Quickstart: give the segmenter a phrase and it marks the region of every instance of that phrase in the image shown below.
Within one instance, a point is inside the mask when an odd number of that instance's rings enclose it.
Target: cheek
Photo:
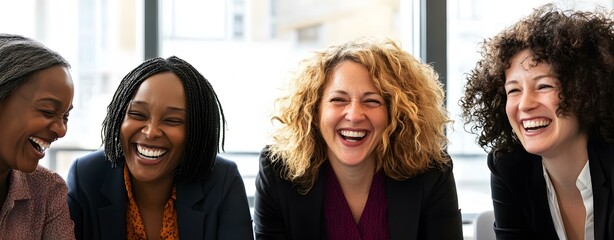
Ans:
[[[505,110],[506,114],[508,117],[509,118],[513,115],[514,115],[516,111],[515,110],[517,109],[516,104],[513,100],[509,99],[506,100]]]
[[[176,148],[181,151],[182,153],[184,148],[187,136],[185,127],[169,127],[171,128],[166,128],[161,130],[164,131],[164,135],[170,140],[173,145],[174,148]]]
[[[128,143],[129,145],[130,136],[134,135],[134,132],[136,127],[128,121],[124,119],[120,127],[120,141],[122,145],[122,147],[127,147]]]

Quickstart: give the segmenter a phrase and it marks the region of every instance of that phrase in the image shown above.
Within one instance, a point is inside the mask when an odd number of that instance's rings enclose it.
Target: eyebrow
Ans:
[[[350,95],[345,91],[341,90],[335,90],[328,93],[330,94],[334,94],[334,93],[346,95]],[[363,98],[364,96],[368,96],[375,95],[380,96],[382,95],[376,92],[367,92],[363,94]]]
[[[542,75],[539,75],[529,80],[537,81],[543,78],[547,78],[551,77],[553,78],[557,78],[557,76],[553,74],[546,74]],[[509,80],[505,81],[504,86],[507,86],[511,84],[517,83],[520,81],[513,79],[511,80]]]
[[[48,102],[52,104],[56,108],[60,108],[62,104],[62,102],[55,98],[48,97],[44,98],[36,100],[37,103],[44,102]],[[68,112],[72,110],[74,106],[71,104],[66,112]]]
[[[166,107],[166,108],[172,111],[182,112],[186,112],[185,108],[176,107],[170,106]],[[131,105],[149,105],[147,102],[143,101],[135,100],[137,101],[132,101],[128,104]]]

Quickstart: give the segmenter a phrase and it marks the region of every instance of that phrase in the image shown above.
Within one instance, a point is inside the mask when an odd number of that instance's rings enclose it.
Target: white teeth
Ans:
[[[167,152],[166,150],[153,148],[149,148],[139,145],[137,145],[137,150],[139,154],[145,157],[150,158],[155,158],[159,157]]]
[[[550,121],[548,120],[527,120],[522,122],[524,128],[533,128],[546,126],[550,124]]]
[[[33,137],[29,137],[29,141],[30,140],[38,145],[40,149],[39,150],[40,152],[44,152],[45,150],[49,148],[50,145],[51,144],[39,138]]]
[[[366,132],[362,131],[355,131],[344,130],[340,131],[340,133],[342,136],[349,137],[354,137],[358,138],[363,137],[366,135]]]

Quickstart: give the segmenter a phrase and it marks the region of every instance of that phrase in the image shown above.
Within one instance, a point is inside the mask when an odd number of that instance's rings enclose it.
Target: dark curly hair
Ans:
[[[111,162],[113,166],[123,165],[125,161],[124,153],[120,141],[120,129],[128,106],[134,95],[142,83],[150,77],[158,73],[171,72],[177,75],[184,85],[187,109],[186,133],[185,149],[182,160],[175,173],[175,179],[180,182],[201,183],[205,181],[212,169],[217,155],[224,142],[225,119],[221,105],[215,92],[208,80],[195,69],[192,65],[176,56],[172,56],[166,59],[157,57],[145,61],[126,75],[122,80],[115,93],[111,102],[107,108],[107,114],[102,125],[102,137],[106,159]]]
[[[468,81],[465,87],[464,96],[460,101],[463,119],[469,132],[478,135],[477,143],[486,151],[494,150],[497,154],[509,152],[522,147],[518,139],[513,135],[512,128],[507,118],[505,108],[507,98],[504,87],[505,79],[504,71],[510,67],[509,59],[524,49],[530,50],[537,62],[545,62],[549,64],[560,82],[561,91],[559,96],[561,100],[557,110],[558,115],[572,115],[577,117],[581,130],[592,136],[597,135],[609,142],[614,142],[614,103],[611,99],[614,94],[614,30],[613,13],[602,9],[587,11],[561,10],[551,3],[535,9],[533,13],[503,31],[494,37],[483,42],[480,51],[482,58],[468,75]]]

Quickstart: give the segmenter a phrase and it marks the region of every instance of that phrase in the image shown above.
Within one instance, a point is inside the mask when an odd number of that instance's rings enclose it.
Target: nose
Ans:
[[[346,108],[345,118],[350,121],[353,122],[357,122],[361,121],[365,119],[365,114],[363,106],[359,103],[355,102],[351,102]]]
[[[537,101],[535,101],[535,94],[531,91],[523,91],[521,96],[520,98],[519,107],[518,105],[519,110],[523,111],[527,111],[532,109],[536,107],[537,105]]]
[[[162,134],[162,132],[158,126],[153,122],[148,122],[141,130],[142,133],[149,139],[154,139],[161,136]]]
[[[51,125],[49,125],[49,129],[53,132],[54,132],[57,137],[57,138],[61,138],[65,136],[66,136],[66,132],[68,131],[68,121],[67,123],[65,118],[64,120],[64,116],[57,116],[51,123]]]
[[[50,128],[57,136],[57,138],[61,138],[65,136],[67,131],[67,123],[63,117],[58,117],[56,120],[51,123]]]

